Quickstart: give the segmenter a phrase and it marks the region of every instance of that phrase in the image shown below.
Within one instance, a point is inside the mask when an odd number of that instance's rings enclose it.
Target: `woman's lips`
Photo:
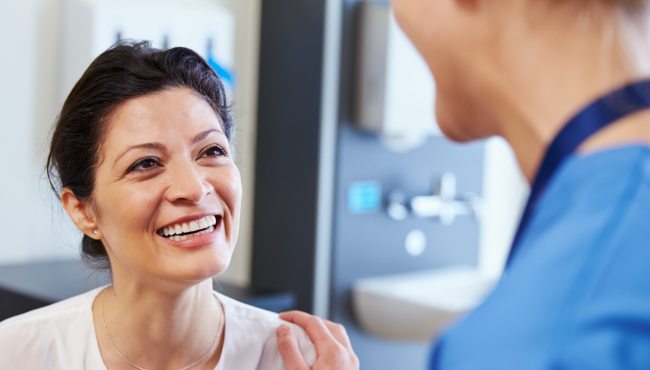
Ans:
[[[184,221],[180,221],[161,228],[156,232],[162,236],[176,239],[181,236],[200,232],[201,231],[206,230],[211,226],[215,226],[221,217],[220,215],[208,215],[204,216],[198,217]]]
[[[212,216],[216,218],[216,222],[213,226],[211,225],[206,228],[186,234],[166,236],[158,234],[165,242],[175,247],[192,249],[190,248],[198,248],[212,244],[217,238],[222,227],[222,216]]]

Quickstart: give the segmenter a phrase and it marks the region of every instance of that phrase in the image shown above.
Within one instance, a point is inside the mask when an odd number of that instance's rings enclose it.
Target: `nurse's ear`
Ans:
[[[97,240],[101,239],[101,234],[97,227],[96,216],[90,201],[79,199],[73,191],[67,187],[62,189],[61,196],[61,202],[66,212],[80,231],[91,238]]]

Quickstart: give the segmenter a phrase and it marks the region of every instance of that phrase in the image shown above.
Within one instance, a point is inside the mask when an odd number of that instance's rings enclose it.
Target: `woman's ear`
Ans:
[[[89,201],[80,200],[70,188],[63,188],[61,195],[61,200],[63,207],[78,229],[91,238],[97,240],[101,239],[101,235],[97,227],[96,220],[96,216]]]

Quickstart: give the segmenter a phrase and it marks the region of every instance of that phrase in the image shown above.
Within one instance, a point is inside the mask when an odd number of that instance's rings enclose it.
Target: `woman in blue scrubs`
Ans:
[[[437,82],[436,115],[444,135],[460,143],[500,135],[512,146],[521,170],[531,185],[531,193],[514,241],[502,280],[486,301],[439,338],[432,351],[430,369],[650,369],[650,108],[650,0],[394,0],[393,5],[399,23],[426,60]],[[284,317],[303,326],[314,340],[319,356],[313,369],[356,369],[359,365],[342,329],[312,316],[294,312]],[[307,369],[297,352],[290,332],[278,331],[279,343],[288,370]]]

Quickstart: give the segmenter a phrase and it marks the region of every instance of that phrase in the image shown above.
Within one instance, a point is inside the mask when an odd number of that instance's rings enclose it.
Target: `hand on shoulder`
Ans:
[[[286,370],[359,370],[359,361],[353,350],[345,329],[342,325],[299,311],[291,311],[280,314],[280,318],[303,328],[313,343],[316,351],[316,362],[310,367],[301,354],[295,334],[287,325],[282,325],[276,331],[278,348],[285,364]]]

